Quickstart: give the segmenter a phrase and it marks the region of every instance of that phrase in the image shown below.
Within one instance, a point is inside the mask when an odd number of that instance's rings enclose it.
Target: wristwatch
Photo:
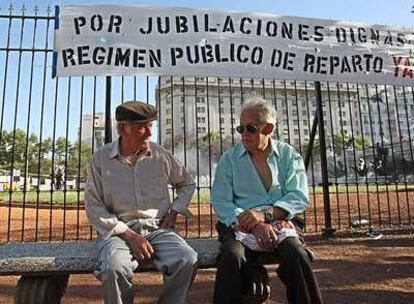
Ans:
[[[264,214],[265,223],[269,224],[273,222],[274,220],[273,214],[273,210],[266,210],[265,209]]]

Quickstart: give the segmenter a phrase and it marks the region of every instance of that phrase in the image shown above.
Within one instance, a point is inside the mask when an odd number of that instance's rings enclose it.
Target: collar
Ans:
[[[270,139],[269,139],[272,151],[275,155],[279,157],[280,156],[277,147],[277,141]],[[245,154],[247,153],[247,151],[243,144],[240,145],[240,150],[238,156],[241,157]]]
[[[119,138],[117,139],[110,144],[110,151],[109,158],[113,159],[114,158],[118,156],[119,157],[121,157],[119,143],[120,143]],[[146,152],[141,155],[145,156],[150,156],[152,155],[151,150],[151,144],[150,142],[149,148]]]
[[[120,155],[119,146],[119,137],[117,140],[113,141],[110,145],[110,151],[109,158],[113,159],[114,158],[119,155]]]

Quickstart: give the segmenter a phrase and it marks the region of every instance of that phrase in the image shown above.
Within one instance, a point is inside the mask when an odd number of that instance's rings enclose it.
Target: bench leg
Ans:
[[[14,304],[59,304],[64,293],[68,283],[69,275],[55,275],[53,276],[22,276],[19,280],[16,287],[14,297]]]

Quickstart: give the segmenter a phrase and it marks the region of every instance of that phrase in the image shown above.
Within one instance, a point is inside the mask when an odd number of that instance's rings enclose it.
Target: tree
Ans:
[[[332,135],[334,136],[333,137],[333,144],[334,152],[337,154],[341,152],[342,150],[347,149],[361,150],[368,145],[368,139],[362,136],[358,135],[351,135],[347,133],[343,132]]]
[[[55,148],[55,162],[56,166],[63,167],[65,164],[66,146],[68,146],[68,150],[72,149],[71,148],[71,144],[70,141],[63,137],[59,137],[56,141]]]
[[[314,139],[313,146],[312,148],[311,155],[315,160],[320,158],[320,146],[319,139]],[[306,142],[303,146],[303,150],[304,155],[307,153],[310,142]]]
[[[26,133],[20,129],[15,129],[17,130],[8,132],[3,129],[0,145],[0,167],[5,170],[10,170],[13,164],[13,169],[17,170],[24,171],[26,167],[26,161],[31,163],[35,157],[35,153],[34,152],[37,141],[37,137],[33,134],[26,139]]]
[[[86,181],[89,162],[91,158],[92,154],[92,150],[90,146],[76,142],[71,148],[68,152],[67,171],[66,169],[67,178],[69,177],[77,179],[79,178],[79,181]]]

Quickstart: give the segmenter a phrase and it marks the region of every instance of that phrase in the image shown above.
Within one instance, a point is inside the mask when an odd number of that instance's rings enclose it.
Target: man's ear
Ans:
[[[270,123],[266,123],[262,130],[262,132],[264,135],[268,135],[272,133],[275,127],[274,125]]]

